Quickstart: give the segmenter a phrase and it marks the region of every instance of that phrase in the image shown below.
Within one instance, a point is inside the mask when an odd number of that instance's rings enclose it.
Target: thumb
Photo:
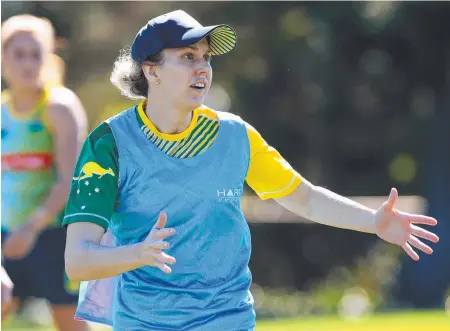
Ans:
[[[396,203],[398,199],[398,192],[396,188],[392,188],[390,192],[390,194],[387,201],[386,202],[386,208],[390,210],[392,210],[395,206]]]
[[[155,225],[154,224],[154,228],[160,230],[165,227],[167,220],[167,216],[165,212],[161,212]]]

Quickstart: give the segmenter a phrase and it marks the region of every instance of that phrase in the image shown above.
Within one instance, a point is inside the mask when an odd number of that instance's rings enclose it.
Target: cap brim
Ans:
[[[237,40],[236,34],[234,30],[228,25],[223,24],[221,25],[194,28],[185,33],[182,38],[183,41],[189,42],[188,46],[195,43],[210,35],[210,48],[213,55],[220,55],[225,54],[229,52],[235,47]]]

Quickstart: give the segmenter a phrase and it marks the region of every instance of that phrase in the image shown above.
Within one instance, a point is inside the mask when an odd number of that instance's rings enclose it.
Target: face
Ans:
[[[6,44],[2,61],[2,74],[9,85],[24,88],[32,88],[38,86],[41,71],[43,63],[43,58],[44,54],[42,45],[31,33],[27,33],[19,33],[11,38]]]
[[[211,54],[207,40],[204,39],[186,48],[174,49],[165,49],[163,52],[164,59],[162,65],[153,67],[155,76],[157,76],[156,81],[152,80],[150,90],[158,91],[158,97],[168,98],[168,102],[181,110],[190,111],[202,105],[204,99],[210,88],[212,79]]]

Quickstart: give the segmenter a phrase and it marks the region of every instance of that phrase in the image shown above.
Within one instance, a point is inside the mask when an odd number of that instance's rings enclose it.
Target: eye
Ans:
[[[183,57],[188,60],[193,60],[194,58],[194,57],[193,53],[186,53]]]
[[[41,59],[41,55],[40,52],[36,51],[32,53],[32,56],[34,60],[39,60]]]
[[[24,58],[25,54],[25,52],[21,49],[17,49],[14,53],[14,57],[18,60],[22,60]]]
[[[211,62],[212,58],[213,57],[209,54],[205,55],[204,56],[205,62],[206,60],[209,64]]]

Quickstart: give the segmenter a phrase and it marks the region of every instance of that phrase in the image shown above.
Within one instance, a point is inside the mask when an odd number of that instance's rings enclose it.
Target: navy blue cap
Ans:
[[[227,53],[235,47],[236,43],[236,33],[231,27],[225,24],[204,27],[187,13],[181,10],[177,10],[154,18],[147,23],[138,33],[131,47],[131,55],[134,60],[138,62],[144,62],[148,56],[156,54],[166,48],[175,48],[186,47],[199,41],[208,36],[210,37],[210,48],[213,55],[219,55]]]

